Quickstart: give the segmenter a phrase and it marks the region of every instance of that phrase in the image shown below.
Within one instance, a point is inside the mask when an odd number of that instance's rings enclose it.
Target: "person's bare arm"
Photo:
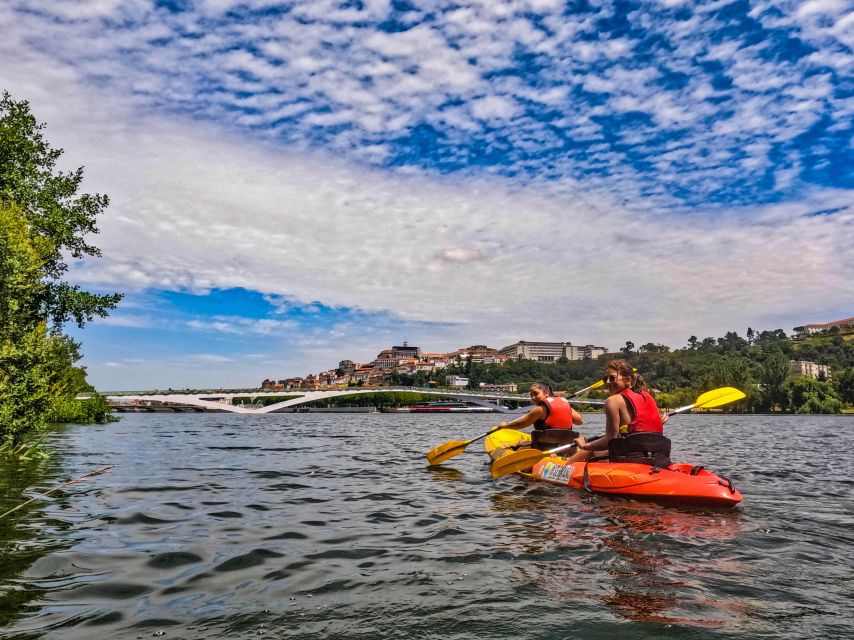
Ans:
[[[542,407],[536,406],[524,415],[509,422],[502,422],[499,426],[503,428],[519,429],[523,429],[528,426],[543,418],[545,413]]]
[[[625,400],[620,395],[612,395],[606,399],[605,404],[606,426],[606,434],[602,437],[590,442],[585,445],[584,449],[590,451],[599,451],[607,449],[607,444],[613,437],[618,437],[622,416],[621,409],[625,410]]]

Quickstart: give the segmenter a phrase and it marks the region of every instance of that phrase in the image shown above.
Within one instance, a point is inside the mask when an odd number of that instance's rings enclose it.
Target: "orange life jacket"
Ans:
[[[663,433],[663,423],[657,406],[654,399],[647,391],[643,390],[636,392],[629,389],[624,389],[620,393],[630,405],[633,411],[634,416],[628,427],[628,434],[644,432]]]
[[[537,421],[534,425],[535,429],[573,429],[572,414],[572,409],[570,403],[566,398],[554,396],[547,396],[543,402],[537,403],[543,408],[546,413],[546,418]]]

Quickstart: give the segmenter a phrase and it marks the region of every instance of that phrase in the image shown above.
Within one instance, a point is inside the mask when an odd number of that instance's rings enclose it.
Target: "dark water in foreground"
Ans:
[[[0,467],[0,512],[56,484],[111,463],[121,465],[109,473],[71,487],[0,520],[0,637],[31,638],[422,638],[854,638],[854,455],[849,447],[852,417],[679,416],[668,423],[676,460],[699,463],[732,478],[746,500],[734,510],[679,508],[594,496],[511,477],[490,481],[480,442],[439,469],[425,468],[424,452],[443,441],[482,434],[496,419],[490,416],[334,415],[288,414],[258,416],[130,414],[111,426],[69,427],[51,436],[52,458],[39,469]],[[587,435],[602,431],[602,415],[588,416]]]

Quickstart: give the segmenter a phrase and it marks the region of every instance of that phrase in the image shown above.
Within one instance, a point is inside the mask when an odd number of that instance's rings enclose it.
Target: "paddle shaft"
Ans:
[[[696,403],[688,405],[676,409],[672,411],[667,414],[668,416],[672,416],[676,414],[688,411],[696,407]]]
[[[575,397],[581,394],[599,387],[603,386],[604,383],[600,380],[584,388],[579,390],[566,397],[571,398]]]
[[[468,444],[478,441],[485,438],[489,435],[495,431],[499,429],[499,427],[495,426],[497,427],[494,427],[488,432],[474,438],[468,441]]]

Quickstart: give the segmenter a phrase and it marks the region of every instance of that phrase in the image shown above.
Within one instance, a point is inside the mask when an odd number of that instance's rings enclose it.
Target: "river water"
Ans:
[[[127,414],[116,424],[64,428],[49,435],[51,459],[39,465],[0,465],[0,512],[68,479],[114,463],[114,470],[63,489],[0,520],[0,638],[284,638],[317,639],[434,638],[766,638],[854,638],[854,480],[854,456],[849,445],[852,417],[676,416],[667,425],[676,460],[697,463],[731,478],[746,498],[734,509],[683,508],[585,494],[514,477],[491,481],[480,441],[439,468],[427,468],[424,453],[439,442],[483,434],[496,419],[491,415],[285,414],[246,417],[223,414]],[[603,415],[589,415],[583,433],[602,433]]]

